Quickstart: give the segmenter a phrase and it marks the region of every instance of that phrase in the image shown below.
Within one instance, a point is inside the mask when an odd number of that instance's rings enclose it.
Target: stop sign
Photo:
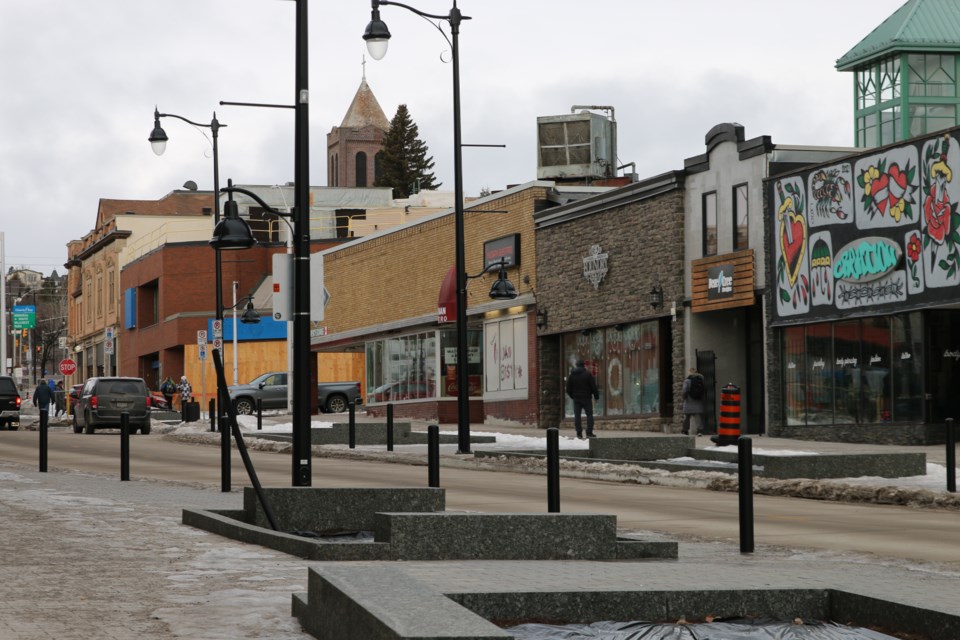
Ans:
[[[62,360],[59,364],[59,369],[61,374],[66,375],[71,375],[75,373],[77,369],[77,365],[75,361],[69,358]]]

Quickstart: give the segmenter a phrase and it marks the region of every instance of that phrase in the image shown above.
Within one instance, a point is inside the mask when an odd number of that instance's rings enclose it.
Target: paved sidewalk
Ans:
[[[290,615],[291,593],[306,590],[308,561],[226,539],[179,524],[183,507],[240,508],[241,494],[160,482],[125,481],[79,473],[41,472],[0,462],[0,537],[4,542],[0,562],[3,596],[0,600],[0,640],[90,640],[261,638],[288,640],[309,638]],[[795,586],[864,589],[881,596],[960,614],[956,591],[960,573],[948,566],[836,553],[762,547],[750,555],[741,555],[735,545],[681,539],[679,560],[662,562],[404,562],[397,566],[440,589],[518,590],[541,589],[606,590],[641,586],[656,589],[688,588],[785,587]]]

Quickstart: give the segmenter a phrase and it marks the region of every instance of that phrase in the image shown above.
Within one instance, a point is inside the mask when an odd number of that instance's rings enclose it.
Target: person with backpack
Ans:
[[[173,411],[173,398],[177,391],[177,386],[174,382],[171,377],[168,376],[162,383],[159,390],[166,400],[168,406],[168,410]]]
[[[703,376],[695,368],[691,366],[688,377],[683,381],[682,394],[684,420],[681,434],[689,435],[692,422],[697,436],[703,436],[705,403],[706,388]]]

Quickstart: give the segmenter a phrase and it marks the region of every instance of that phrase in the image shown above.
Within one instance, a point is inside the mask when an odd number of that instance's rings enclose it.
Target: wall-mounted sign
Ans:
[[[582,259],[583,263],[583,275],[593,286],[596,291],[607,273],[608,269],[608,253],[603,253],[600,244],[592,245],[587,256]]]
[[[847,244],[836,254],[833,265],[834,279],[856,284],[871,282],[885,276],[896,268],[899,264],[903,253],[899,244],[890,238],[878,237],[865,237],[853,241]]]
[[[504,261],[507,267],[516,266],[520,264],[520,234],[513,234],[499,238],[484,242],[484,267]]]
[[[708,299],[719,299],[731,297],[734,291],[734,267],[731,263],[708,268],[707,295]]]

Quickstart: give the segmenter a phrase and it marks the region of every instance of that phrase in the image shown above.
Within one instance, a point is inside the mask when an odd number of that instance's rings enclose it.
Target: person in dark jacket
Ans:
[[[40,416],[40,429],[45,429],[48,425],[49,411],[49,407],[54,395],[46,380],[41,379],[33,395],[33,404],[38,407]]]
[[[681,395],[683,403],[683,409],[684,418],[682,430],[682,434],[688,435],[690,431],[691,423],[693,423],[696,435],[699,436],[703,434],[704,423],[703,422],[703,416],[705,409],[704,395],[701,392],[700,397],[693,397],[697,394],[693,393],[695,379],[699,378],[699,388],[704,389],[704,380],[702,375],[698,372],[696,368],[690,368],[688,377],[684,380]]]
[[[572,399],[575,418],[574,422],[577,437],[582,439],[583,435],[581,419],[582,412],[586,411],[587,421],[587,437],[596,437],[594,430],[593,399],[600,399],[596,380],[592,373],[585,368],[585,362],[581,359],[577,359],[576,365],[567,378],[566,393]]]

